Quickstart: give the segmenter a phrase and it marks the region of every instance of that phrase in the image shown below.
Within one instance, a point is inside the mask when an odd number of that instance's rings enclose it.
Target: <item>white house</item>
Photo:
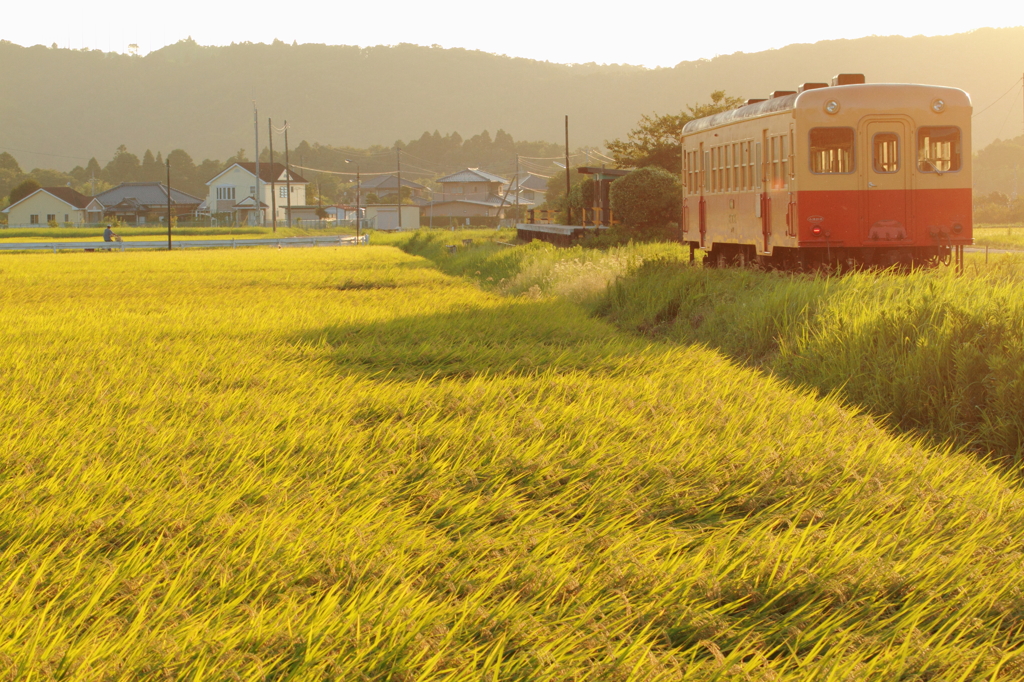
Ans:
[[[253,224],[272,220],[271,208],[275,207],[278,222],[286,222],[288,218],[289,188],[291,192],[290,204],[295,218],[298,209],[306,207],[306,189],[309,182],[293,171],[289,171],[282,163],[260,163],[258,182],[256,176],[256,164],[252,162],[235,162],[206,183],[209,188],[206,204],[211,215],[230,214],[236,224],[246,222]],[[257,190],[259,194],[259,208],[256,201]]]
[[[58,187],[43,187],[2,210],[8,217],[9,227],[22,226],[33,226],[62,225],[79,227],[90,221],[87,210],[93,199],[84,195],[69,187],[62,186]]]

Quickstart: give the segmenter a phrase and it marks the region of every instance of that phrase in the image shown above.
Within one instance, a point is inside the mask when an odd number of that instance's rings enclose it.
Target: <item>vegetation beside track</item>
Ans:
[[[0,262],[0,467],[0,676],[25,679],[726,680],[1015,679],[1024,669],[1024,594],[1020,587],[1024,492],[969,457],[892,437],[863,416],[730,361],[711,349],[648,341],[618,331],[566,300],[538,295],[499,298],[391,248],[373,247],[203,252],[23,255]],[[505,250],[493,243],[493,274],[541,249]],[[544,285],[557,286],[590,269],[582,259]]]
[[[689,266],[683,249],[671,244],[633,245],[614,250],[557,249],[538,243],[506,251],[487,246],[450,255],[438,248],[437,235],[412,238],[403,248],[432,257],[449,273],[473,275],[496,289],[516,294],[531,290],[566,295],[623,329],[650,337],[711,346],[742,361],[823,393],[837,392],[850,404],[861,406],[898,429],[929,434],[937,442],[951,440],[1018,467],[1024,459],[1024,265],[1020,258],[994,257],[987,267],[979,256],[968,258],[963,278],[948,268],[905,274],[864,272],[835,277],[784,274],[734,269],[712,270]]]
[[[1018,226],[990,226],[988,227],[974,227],[974,234],[975,246],[1002,249],[1013,249],[1024,250],[1024,227]]]
[[[260,238],[310,236],[323,236],[355,234],[355,229],[346,227],[315,229],[295,227],[291,228],[280,227],[275,231],[270,227],[241,226],[237,227],[172,227],[172,238],[197,238],[208,237],[216,239],[231,238]],[[61,227],[21,228],[0,229],[0,241],[41,241],[102,239],[104,227],[66,228]],[[155,240],[166,239],[167,233],[166,227],[152,226],[147,227],[129,226],[118,226],[113,229],[118,235],[128,239]]]

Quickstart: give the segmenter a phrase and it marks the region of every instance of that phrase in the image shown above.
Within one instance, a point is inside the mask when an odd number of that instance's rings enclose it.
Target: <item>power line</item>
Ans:
[[[73,156],[69,155],[57,154],[20,149],[5,147],[0,147],[0,149],[9,152],[14,152],[25,153],[71,159],[90,161],[90,158]]]
[[[291,167],[309,171],[334,175],[349,176],[355,176],[361,173],[353,172],[341,172],[322,169],[318,169],[295,164]],[[394,171],[384,172],[372,173],[362,172],[361,176],[371,176],[394,175]]]
[[[972,119],[980,115],[989,109],[1004,98],[1008,94],[1012,91],[1016,89],[1017,85],[1024,79],[1024,75],[1022,78],[1016,80],[1012,86],[1002,95],[989,105],[980,111],[972,115]]]

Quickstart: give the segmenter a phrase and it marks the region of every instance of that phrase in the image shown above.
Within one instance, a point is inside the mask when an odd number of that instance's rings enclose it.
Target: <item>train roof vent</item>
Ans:
[[[770,98],[772,99],[786,96],[796,94],[796,91],[775,91],[770,94]]]
[[[830,87],[828,83],[805,83],[798,87],[798,92],[802,93],[808,90]]]
[[[866,83],[864,74],[838,74],[832,78],[832,86],[850,85],[857,84],[862,84]]]
[[[746,100],[744,104],[749,105],[754,104],[762,102],[767,100],[760,98],[752,98]]]

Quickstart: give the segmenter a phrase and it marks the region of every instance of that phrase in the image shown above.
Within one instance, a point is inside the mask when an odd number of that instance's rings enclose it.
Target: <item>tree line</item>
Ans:
[[[430,184],[432,179],[469,167],[476,167],[509,177],[514,172],[517,154],[532,157],[551,157],[562,153],[562,147],[552,143],[518,141],[501,129],[493,137],[486,130],[465,140],[457,131],[443,136],[435,130],[407,143],[399,139],[391,146],[376,145],[368,148],[338,147],[303,141],[289,151],[289,163],[311,183],[307,196],[310,202],[336,203],[350,200],[357,170],[367,174],[396,172],[399,159],[397,149],[401,149],[403,177]],[[172,187],[200,198],[207,197],[206,182],[233,163],[251,161],[244,148],[225,160],[205,159],[197,164],[185,150],[174,149],[165,156],[147,149],[140,157],[121,144],[104,166],[95,157],[68,172],[38,168],[25,172],[11,153],[0,152],[0,208],[12,203],[11,192],[16,189],[43,186],[69,186],[90,197],[125,182],[166,182],[166,162],[170,162]],[[284,149],[275,148],[274,161],[280,163],[285,161]],[[260,156],[261,162],[270,162],[270,147],[263,147]]]

